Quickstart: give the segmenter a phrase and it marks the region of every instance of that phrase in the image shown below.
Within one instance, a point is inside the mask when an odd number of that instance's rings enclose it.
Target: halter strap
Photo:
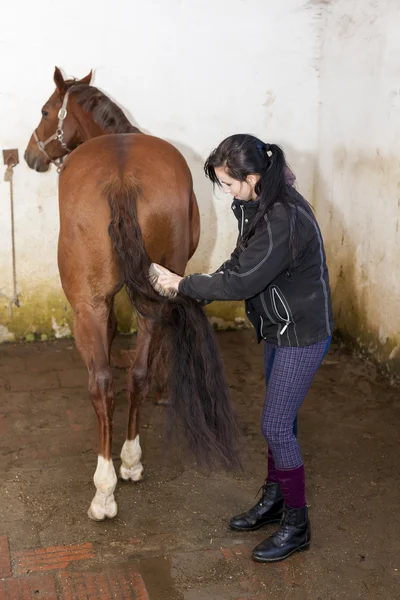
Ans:
[[[69,91],[67,91],[64,97],[62,105],[58,113],[58,124],[56,132],[45,141],[43,142],[39,139],[36,128],[34,131],[33,135],[39,149],[46,157],[50,162],[56,165],[58,173],[60,171],[63,160],[63,156],[57,159],[53,159],[50,157],[45,149],[46,146],[53,141],[58,141],[66,152],[70,153],[71,151],[66,144],[63,139],[64,133],[63,128],[64,122],[68,114],[67,107],[69,95]]]

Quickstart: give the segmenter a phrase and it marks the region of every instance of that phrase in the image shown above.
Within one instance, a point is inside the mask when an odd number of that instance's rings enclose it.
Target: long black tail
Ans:
[[[104,191],[111,209],[111,220],[109,232],[119,259],[128,293],[135,308],[142,316],[156,320],[163,330],[162,349],[158,348],[158,355],[163,350],[168,358],[167,365],[170,390],[169,431],[171,435],[179,425],[199,465],[211,467],[214,463],[219,462],[229,469],[240,468],[237,422],[231,402],[222,362],[214,333],[203,310],[197,301],[181,295],[168,300],[155,292],[148,278],[151,261],[146,252],[137,216],[137,200],[141,193],[140,187],[134,180],[126,182],[114,181],[106,186]]]

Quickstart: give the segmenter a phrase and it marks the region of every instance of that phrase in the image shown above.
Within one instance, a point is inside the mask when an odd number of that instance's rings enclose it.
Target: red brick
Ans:
[[[31,586],[31,581],[27,578],[20,578],[18,579],[20,598],[25,599],[29,599],[33,597],[33,592],[34,594],[35,588],[32,592]]]
[[[76,597],[75,594],[73,576],[71,573],[66,572],[62,572],[59,574],[60,588],[61,586],[62,596],[63,600],[75,600]]]
[[[106,573],[83,573],[79,572],[63,573],[61,572],[58,576],[63,600],[150,600],[142,577],[134,570],[116,569],[110,570]]]
[[[108,572],[108,579],[105,573],[61,572],[57,575],[63,600],[150,600],[142,577],[134,570],[117,569]],[[35,575],[31,577],[22,577],[0,581],[0,600],[57,600],[57,593],[54,578],[49,575]]]
[[[118,583],[121,589],[124,599],[127,598],[135,598],[136,596],[131,594],[131,588],[130,583],[129,583],[125,572],[121,569],[120,569],[116,571],[116,574],[118,578]]]
[[[123,593],[119,584],[119,580],[117,572],[115,570],[113,571],[109,571],[107,574],[110,586],[110,588],[113,600],[125,600]]]
[[[6,581],[6,596],[7,600],[20,600],[19,589],[18,580],[16,579],[10,579]]]
[[[143,580],[139,573],[134,570],[115,569],[107,572],[108,582],[105,575],[96,575],[96,581],[100,592],[99,599],[104,600],[150,600]]]
[[[89,573],[85,575],[85,585],[87,592],[87,596],[88,600],[100,600],[99,597],[97,590],[97,586],[96,575]]]
[[[12,573],[10,556],[8,539],[7,536],[0,536],[0,578],[11,577]]]
[[[56,569],[65,569],[72,561],[86,560],[94,557],[93,548],[91,542],[86,544],[40,548],[18,552],[15,553],[16,565],[16,572],[19,574],[25,574],[33,571],[38,572]]]
[[[70,572],[60,572],[59,577],[60,586],[62,593],[62,600],[102,600],[103,598],[107,598],[107,600],[113,600],[110,595],[106,596],[100,594],[99,578],[104,576],[92,573]]]
[[[100,600],[113,600],[110,589],[109,584],[109,583],[105,574],[99,574],[97,577],[97,584],[99,592],[99,596]]]
[[[128,576],[133,590],[135,594],[133,597],[137,600],[150,600],[143,580],[140,574],[131,569]]]
[[[87,595],[84,582],[84,577],[82,573],[77,572],[75,573],[74,574],[74,578],[76,594],[75,598],[78,600],[87,600]]]

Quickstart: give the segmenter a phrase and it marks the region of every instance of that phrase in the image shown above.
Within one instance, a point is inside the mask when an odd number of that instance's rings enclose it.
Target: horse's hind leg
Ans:
[[[102,520],[106,517],[111,518],[115,517],[117,513],[117,505],[114,499],[114,494],[117,478],[111,456],[112,434],[112,422],[114,407],[113,375],[110,365],[110,348],[113,335],[113,330],[111,313],[112,307],[107,301],[90,299],[86,301],[81,298],[78,304],[73,304],[74,314],[74,334],[77,347],[87,367],[89,375],[89,392],[98,420],[99,446],[97,468],[93,478],[96,489],[96,493],[88,511],[88,516],[94,520]]]
[[[109,358],[111,355],[111,349],[113,341],[117,332],[118,325],[116,316],[114,310],[114,300],[113,298],[109,314],[108,323],[108,348]]]
[[[150,321],[143,318],[139,318],[135,358],[133,364],[128,373],[128,390],[129,412],[127,433],[127,437],[121,452],[121,461],[120,474],[121,478],[125,480],[138,481],[142,478],[143,468],[141,461],[142,452],[140,444],[139,431],[139,421],[141,405],[149,389],[148,375],[149,361],[149,351],[153,327]]]

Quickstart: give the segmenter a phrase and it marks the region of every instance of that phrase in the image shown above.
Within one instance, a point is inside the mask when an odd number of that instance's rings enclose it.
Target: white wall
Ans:
[[[229,255],[236,238],[235,224],[230,214],[230,203],[226,197],[213,197],[212,190],[202,171],[203,162],[210,150],[230,133],[247,131],[283,145],[297,174],[302,191],[308,195],[312,192],[317,138],[318,78],[317,71],[319,20],[318,3],[301,0],[270,2],[263,0],[150,0],[146,3],[141,0],[71,0],[65,5],[52,1],[15,1],[2,11],[0,30],[0,83],[0,148],[19,147],[21,164],[15,170],[15,197],[17,272],[23,307],[15,311],[12,323],[2,314],[2,322],[12,330],[17,324],[28,331],[43,328],[50,322],[50,314],[64,309],[56,263],[56,246],[58,219],[56,192],[57,176],[54,169],[46,175],[30,171],[23,160],[23,153],[33,129],[40,119],[40,107],[53,91],[52,76],[55,64],[63,69],[65,75],[81,77],[94,67],[96,85],[118,102],[143,131],[169,139],[184,153],[192,170],[201,210],[203,232],[200,247],[190,266],[191,270],[207,270],[217,266]],[[0,182],[0,287],[5,295],[11,295],[12,286],[9,197],[8,184]]]
[[[314,199],[318,216],[324,231],[330,266],[337,326],[380,359],[389,359],[389,367],[400,358],[400,315],[399,308],[400,286],[400,49],[400,3],[396,0],[368,0],[358,1],[338,0],[331,4],[327,12],[321,62],[321,107],[319,133],[318,174]]]

